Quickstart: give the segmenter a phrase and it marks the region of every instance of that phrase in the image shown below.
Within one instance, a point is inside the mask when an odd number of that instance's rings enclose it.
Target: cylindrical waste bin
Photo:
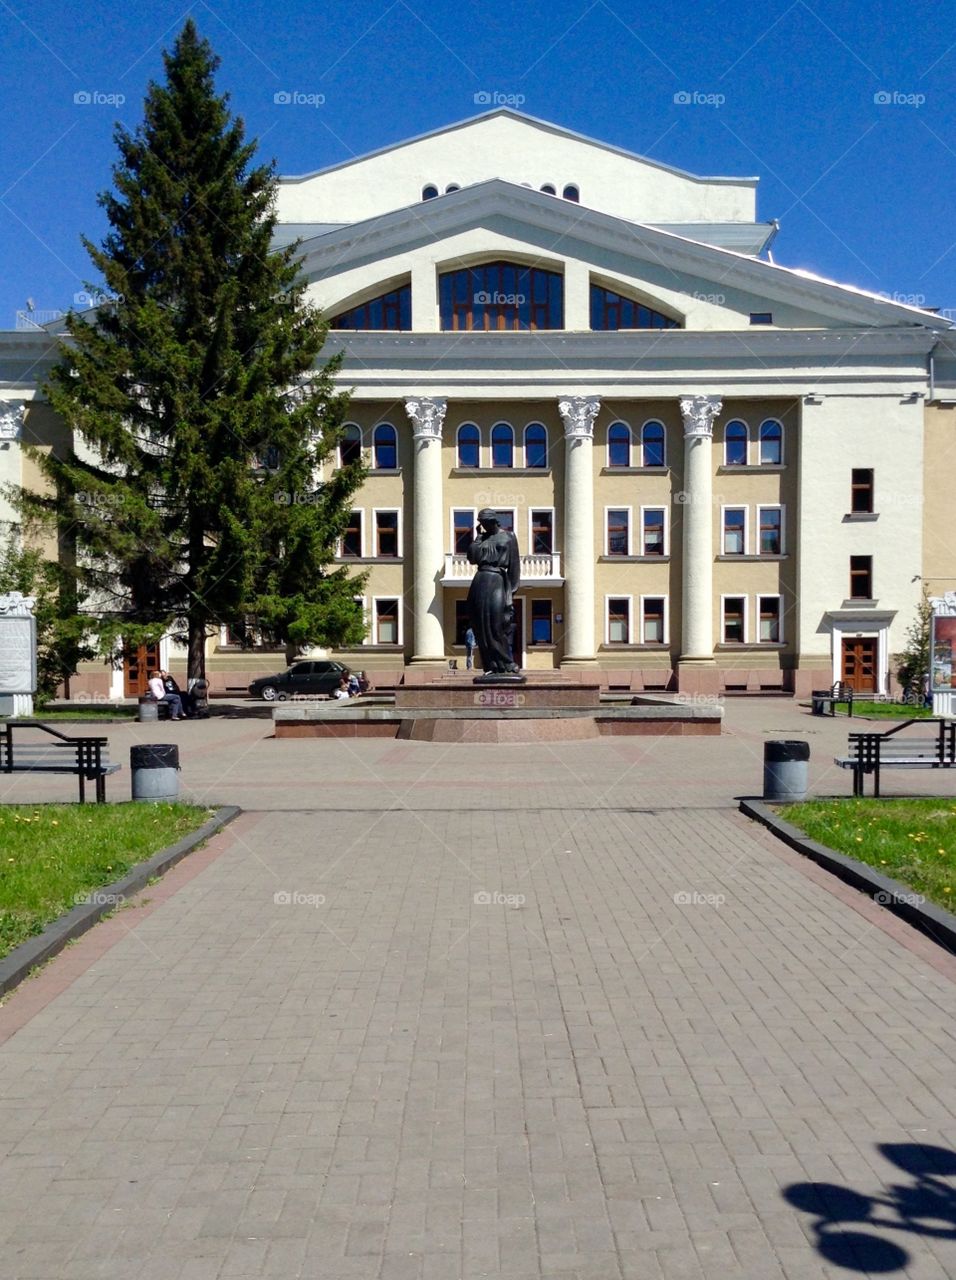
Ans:
[[[138,713],[137,717],[139,722],[156,722],[159,718],[158,710],[159,706],[158,702],[154,698],[147,696],[143,696],[138,699]]]
[[[808,764],[810,753],[809,743],[799,740],[765,741],[764,748],[764,766],[763,799],[774,801],[798,801],[806,798],[808,782]]]
[[[172,802],[178,800],[179,788],[179,757],[178,746],[174,744],[150,744],[130,747],[130,762],[133,800],[160,802]]]
[[[811,706],[812,714],[820,716],[825,715],[825,698],[829,697],[829,694],[823,694],[814,692],[811,696]]]

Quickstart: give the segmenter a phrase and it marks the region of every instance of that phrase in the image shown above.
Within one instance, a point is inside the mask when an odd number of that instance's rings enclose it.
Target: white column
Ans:
[[[439,581],[443,570],[444,552],[443,489],[441,459],[443,422],[448,401],[437,398],[406,399],[406,411],[413,426],[413,497],[412,564],[413,663],[446,663],[443,629],[443,602]]]
[[[713,424],[721,409],[721,399],[715,396],[682,397],[680,404],[684,425],[685,458],[683,492],[682,635],[681,667],[697,665],[713,666],[713,522],[712,443]],[[690,674],[687,670],[678,673],[681,687],[690,682],[683,677]]]
[[[599,397],[577,396],[559,400],[559,410],[565,426],[566,456],[564,517],[565,637],[563,664],[595,663],[595,564],[594,545],[593,444],[594,424],[600,405]]]

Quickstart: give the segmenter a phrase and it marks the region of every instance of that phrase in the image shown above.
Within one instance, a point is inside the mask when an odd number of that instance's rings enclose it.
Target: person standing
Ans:
[[[470,625],[465,632],[464,640],[466,651],[466,669],[471,670],[474,664],[474,653],[476,645],[476,638],[473,630]]]

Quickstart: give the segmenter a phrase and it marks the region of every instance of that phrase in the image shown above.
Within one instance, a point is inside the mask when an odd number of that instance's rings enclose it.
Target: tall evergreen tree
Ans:
[[[348,396],[333,386],[340,356],[314,368],[328,330],[297,276],[296,246],[273,250],[275,166],[252,164],[256,147],[213,84],[218,60],[189,18],[165,61],[166,81],[149,85],[143,121],[134,134],[117,125],[114,189],[99,196],[111,227],[100,248],[83,239],[106,288],[96,313],[67,315],[68,338],[47,389],[48,398],[83,445],[65,458],[37,455],[57,497],[18,494],[23,516],[74,528],[78,593],[95,623],[104,652],[120,637],[135,643],[165,629],[186,631],[189,677],[204,676],[205,638],[223,622],[242,630],[247,614],[258,609],[272,638],[289,646],[354,643],[365,634],[359,605],[354,598],[363,581],[329,566],[365,468],[359,462],[337,471],[322,485],[314,477],[338,443]]]

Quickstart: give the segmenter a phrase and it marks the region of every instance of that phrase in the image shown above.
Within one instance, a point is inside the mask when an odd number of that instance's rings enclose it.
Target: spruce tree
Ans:
[[[314,477],[338,444],[348,396],[334,389],[340,356],[315,367],[328,329],[297,276],[296,245],[273,250],[275,165],[254,165],[255,147],[213,83],[218,60],[189,18],[165,61],[165,84],[149,84],[143,121],[134,134],[117,125],[114,189],[99,196],[111,228],[100,246],[83,241],[106,287],[96,312],[67,315],[68,338],[46,391],[50,401],[81,443],[67,458],[36,455],[57,496],[18,495],[23,516],[73,527],[78,597],[92,615],[104,654],[122,637],[128,645],[169,630],[186,633],[189,677],[203,677],[205,638],[225,622],[242,632],[248,614],[259,610],[271,639],[294,646],[353,643],[365,633],[356,593],[364,581],[328,567],[365,471],[360,462],[339,470],[323,485]]]

